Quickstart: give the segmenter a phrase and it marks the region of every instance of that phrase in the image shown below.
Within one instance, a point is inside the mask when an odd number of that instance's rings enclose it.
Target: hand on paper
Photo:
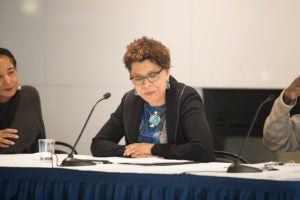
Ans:
[[[134,144],[130,144],[125,147],[125,150],[123,154],[125,156],[129,156],[133,158],[140,158],[155,157],[159,157],[151,154],[151,149],[154,145],[155,144],[145,143],[132,143]]]

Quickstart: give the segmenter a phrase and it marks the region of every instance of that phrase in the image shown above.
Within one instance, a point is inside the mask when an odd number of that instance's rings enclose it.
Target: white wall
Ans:
[[[192,70],[191,70],[193,85],[205,87],[272,88],[279,88],[286,87],[296,76],[300,74],[299,66],[300,62],[300,42],[299,38],[300,32],[299,14],[300,1],[296,0],[251,0],[201,1],[194,0],[192,8],[192,43]]]
[[[80,153],[90,154],[89,149],[91,139],[105,122],[118,105],[124,92],[132,87],[128,74],[122,62],[122,58],[127,44],[136,38],[146,35],[161,41],[170,48],[172,61],[172,73],[177,79],[197,87],[231,87],[254,88],[281,88],[287,86],[290,81],[299,74],[299,67],[300,43],[298,39],[300,32],[298,20],[300,16],[298,10],[300,2],[296,0],[281,1],[277,0],[255,0],[251,1],[241,0],[222,1],[202,0],[147,0],[143,1],[132,0],[0,0],[0,46],[8,48],[14,53],[18,61],[18,69],[22,84],[30,84],[37,87],[41,96],[44,119],[48,137],[66,141],[73,144],[82,127],[87,116],[94,103],[107,91],[112,92],[112,97],[98,105],[78,146]]]

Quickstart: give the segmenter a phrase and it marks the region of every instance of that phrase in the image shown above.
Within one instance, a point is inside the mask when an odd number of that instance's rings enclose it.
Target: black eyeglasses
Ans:
[[[130,79],[133,83],[135,85],[139,86],[143,84],[146,78],[149,82],[151,82],[152,83],[158,80],[159,76],[159,75],[163,69],[162,67],[159,71],[155,72],[153,72],[149,74],[146,76],[142,76],[130,77]]]

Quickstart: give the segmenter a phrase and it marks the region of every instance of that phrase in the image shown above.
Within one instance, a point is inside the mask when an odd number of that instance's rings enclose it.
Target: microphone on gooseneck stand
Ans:
[[[252,167],[245,165],[240,164],[240,157],[246,143],[252,130],[257,117],[263,105],[270,101],[274,100],[274,95],[269,95],[259,106],[256,111],[255,115],[253,119],[249,129],[238,154],[236,161],[228,167],[227,172],[230,173],[241,173],[258,172],[262,172],[262,170],[254,167]]]
[[[90,112],[86,121],[74,145],[73,146],[71,151],[67,158],[66,158],[62,161],[61,166],[82,166],[95,165],[97,164],[93,162],[88,160],[82,160],[74,158],[74,151],[76,147],[76,146],[79,141],[86,126],[97,104],[101,101],[107,99],[111,96],[111,93],[108,92],[104,94],[103,97],[96,102]]]

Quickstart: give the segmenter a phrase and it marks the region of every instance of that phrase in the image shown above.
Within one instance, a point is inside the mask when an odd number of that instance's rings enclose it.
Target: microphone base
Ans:
[[[95,165],[97,164],[93,162],[88,160],[82,160],[74,158],[68,157],[66,158],[62,161],[62,162],[60,166],[86,166]]]
[[[228,173],[251,173],[262,172],[262,170],[258,168],[253,167],[244,165],[238,163],[234,163],[230,165],[227,170]]]

